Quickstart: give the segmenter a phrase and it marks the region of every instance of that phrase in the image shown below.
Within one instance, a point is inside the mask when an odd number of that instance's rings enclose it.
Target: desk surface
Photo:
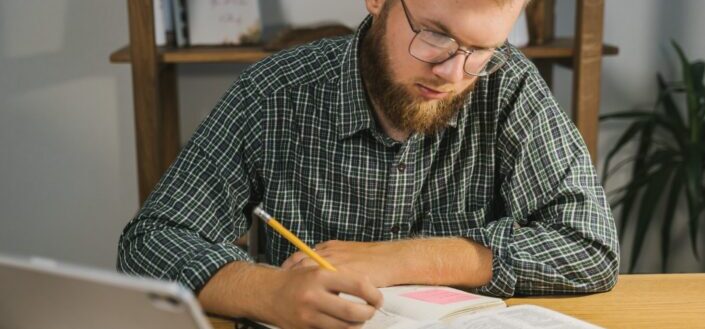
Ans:
[[[705,273],[701,274],[665,274],[643,275],[621,275],[615,288],[611,292],[597,294],[574,296],[529,297],[510,298],[505,301],[509,305],[532,304],[546,307],[607,328],[705,328]],[[234,329],[234,323],[228,320],[209,318],[215,329]]]

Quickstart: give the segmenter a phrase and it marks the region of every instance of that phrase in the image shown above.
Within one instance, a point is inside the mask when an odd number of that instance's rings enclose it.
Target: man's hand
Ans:
[[[363,242],[348,242],[333,240],[315,245],[315,251],[338,269],[355,272],[368,275],[372,283],[377,287],[383,287],[396,284],[399,276],[396,270],[404,267],[405,256],[412,247],[407,241]],[[291,255],[282,265],[282,269],[296,269],[306,267],[315,267],[319,265],[299,251]]]
[[[283,328],[353,328],[360,327],[373,316],[377,308],[382,306],[383,298],[381,292],[371,284],[368,278],[354,273],[334,272],[316,267],[303,267],[284,271],[284,279],[278,283],[272,304],[275,316],[272,322]],[[345,293],[360,298],[368,304],[356,303],[339,297],[337,293]]]
[[[286,270],[240,262],[234,262],[227,265],[214,275],[199,293],[198,298],[205,310],[212,313],[234,317],[244,317],[272,324],[284,328],[352,328],[359,327],[373,316],[376,309],[382,306],[383,298],[381,293],[366,276],[352,272],[340,271],[334,272],[314,267],[309,267]],[[339,297],[337,293],[344,293],[360,298],[365,303],[353,302]]]

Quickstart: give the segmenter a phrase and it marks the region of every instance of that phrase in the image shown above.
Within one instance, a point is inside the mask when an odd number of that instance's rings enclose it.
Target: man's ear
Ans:
[[[365,0],[367,9],[370,15],[374,17],[378,17],[381,12],[383,7],[384,7],[385,1],[393,1],[391,0]]]

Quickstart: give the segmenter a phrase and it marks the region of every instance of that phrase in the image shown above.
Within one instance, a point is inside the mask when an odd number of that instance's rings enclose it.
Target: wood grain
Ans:
[[[200,47],[182,48],[160,47],[158,50],[158,60],[163,63],[170,63],[174,64],[183,63],[253,63],[273,54],[258,47]],[[557,38],[539,46],[528,46],[520,49],[529,59],[549,59],[553,60],[562,59],[571,59],[575,53],[574,38],[564,37],[566,38]],[[113,63],[131,63],[130,47],[126,46],[117,50],[110,55],[110,61]],[[611,45],[604,45],[603,53],[606,55],[616,55],[618,52],[618,48]]]
[[[139,198],[140,202],[146,199],[162,173],[163,168],[161,160],[160,145],[161,134],[160,136],[161,117],[159,111],[161,107],[160,100],[158,74],[159,64],[157,60],[157,54],[154,37],[153,8],[151,0],[128,0],[129,32],[131,45],[130,50],[132,69],[134,112],[136,139]]]
[[[573,82],[573,119],[584,140],[591,155],[594,164],[597,160],[598,131],[600,102],[600,89],[604,8],[604,0],[578,0],[576,31],[576,43],[577,47],[573,64],[574,77]]]
[[[506,300],[508,305],[531,304],[543,306],[587,321],[608,328],[705,328],[705,274],[664,274],[642,275],[621,275],[618,283],[611,292],[581,296],[514,298]]]

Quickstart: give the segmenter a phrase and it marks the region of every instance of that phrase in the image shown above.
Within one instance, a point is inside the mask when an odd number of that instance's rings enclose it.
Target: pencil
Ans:
[[[331,271],[337,271],[334,267],[307,245],[283,226],[273,217],[266,212],[258,205],[253,211],[254,215],[263,220],[268,225],[290,242],[309,257],[319,264],[320,267]]]
[[[332,271],[337,271],[334,267],[291,232],[284,227],[273,217],[266,212],[258,205],[253,211],[254,215],[258,217],[289,241],[311,258],[318,263],[320,267]],[[378,310],[386,316],[391,316],[387,311],[380,307]]]

